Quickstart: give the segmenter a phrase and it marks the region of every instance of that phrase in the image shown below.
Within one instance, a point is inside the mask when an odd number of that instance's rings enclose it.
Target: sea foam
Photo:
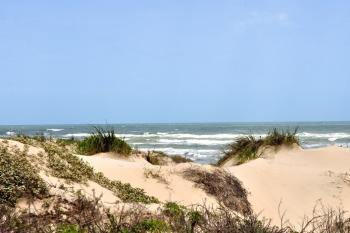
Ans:
[[[45,130],[48,130],[46,131],[59,132],[65,130],[63,129],[50,128]]]

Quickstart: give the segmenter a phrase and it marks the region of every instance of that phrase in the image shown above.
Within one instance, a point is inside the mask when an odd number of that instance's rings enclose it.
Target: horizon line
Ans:
[[[187,122],[130,122],[108,123],[46,123],[40,124],[36,123],[22,124],[0,124],[0,126],[41,126],[46,125],[44,126],[57,125],[111,125],[158,125],[165,124],[163,125],[180,124],[234,124],[244,124],[255,123],[262,124],[266,123],[268,124],[275,123],[279,124],[280,123],[350,123],[350,120],[315,120],[311,121],[309,120],[306,120],[302,121],[219,121]]]

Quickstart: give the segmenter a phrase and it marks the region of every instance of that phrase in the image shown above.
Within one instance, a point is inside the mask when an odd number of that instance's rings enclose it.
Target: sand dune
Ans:
[[[106,153],[93,156],[78,156],[86,161],[98,171],[102,172],[109,178],[115,180],[119,180],[126,183],[130,183],[133,187],[142,188],[150,195],[157,197],[162,202],[171,201],[180,203],[184,205],[201,204],[206,204],[212,206],[216,206],[217,202],[215,198],[210,196],[200,189],[195,187],[193,183],[183,178],[179,173],[185,166],[197,166],[192,164],[181,164],[170,166],[159,166],[153,165],[141,158],[136,158],[134,157],[128,160],[115,158],[113,155]],[[161,176],[164,180],[151,177],[147,177],[146,173],[150,171]]]
[[[242,183],[249,193],[248,198],[255,213],[261,213],[260,216],[272,219],[272,224],[280,224],[280,215],[285,212],[285,220],[289,220],[292,225],[297,226],[301,223],[305,215],[311,216],[315,205],[318,209],[327,208],[341,208],[345,210],[350,210],[350,150],[345,148],[331,147],[305,150],[298,147],[290,149],[284,148],[276,152],[271,150],[262,157],[238,166],[226,166],[222,168],[236,176]],[[144,189],[147,194],[157,197],[161,202],[172,201],[185,205],[202,204],[217,206],[218,202],[215,198],[196,186],[193,182],[184,178],[181,173],[185,167],[196,166],[209,170],[215,168],[209,165],[200,165],[191,163],[163,166],[152,165],[142,158],[135,155],[127,159],[119,158],[112,154],[106,153],[92,156],[76,155],[90,164],[96,171],[100,171],[108,178],[130,184],[135,187]],[[81,189],[89,196],[103,194],[102,202],[109,205],[118,202],[118,198],[110,191],[93,182],[89,181],[87,185],[81,184],[72,184],[72,189],[77,190]],[[42,173],[44,180],[50,184],[51,192],[62,192],[58,188],[63,181]],[[42,149],[29,145],[29,156],[34,156],[39,153],[43,153]],[[20,142],[9,141],[8,146],[23,149],[24,145]],[[150,172],[159,176],[147,176]]]
[[[280,214],[285,211],[285,219],[289,219],[291,224],[296,225],[300,224],[305,215],[312,215],[313,208],[317,205],[318,209],[331,207],[336,208],[340,207],[346,210],[350,210],[350,150],[338,147],[327,147],[329,148],[311,149],[306,150],[298,148],[288,149],[282,149],[276,153],[272,153],[267,156],[269,158],[260,158],[242,165],[229,167],[225,168],[242,181],[246,189],[250,192],[249,199],[255,212],[261,212],[261,215],[272,219],[274,224],[279,224],[280,219],[279,206],[280,204]]]
[[[256,213],[261,213],[262,217],[271,218],[274,224],[280,224],[280,216],[285,211],[285,219],[295,226],[300,225],[305,215],[311,216],[315,206],[319,209],[324,208],[342,208],[350,211],[350,150],[338,147],[332,147],[306,150],[296,147],[292,149],[282,149],[277,152],[272,152],[260,158],[242,165],[222,168],[230,172],[243,182],[243,186],[249,191],[249,199]],[[84,160],[90,163],[96,170],[104,172],[107,177],[129,183],[135,187],[143,188],[149,194],[157,197],[162,201],[176,201],[186,205],[208,203],[216,206],[216,200],[199,188],[194,187],[193,183],[185,179],[176,172],[189,165],[182,164],[173,166],[154,166],[141,159],[134,158],[130,160],[124,160],[116,159],[107,154],[101,154],[89,157],[79,156]],[[169,183],[165,184],[155,179],[145,178],[145,170],[159,171]]]

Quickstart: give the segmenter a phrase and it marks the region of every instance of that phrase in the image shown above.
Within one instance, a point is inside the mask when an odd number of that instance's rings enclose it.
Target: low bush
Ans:
[[[48,194],[48,190],[46,184],[38,174],[36,169],[27,159],[27,150],[21,151],[10,152],[6,147],[0,146],[0,204],[4,204],[14,206],[19,198],[41,198]]]
[[[13,209],[0,204],[0,232],[33,233],[52,233],[56,232],[63,233],[149,233],[172,232],[195,233],[211,232],[230,233],[340,233],[350,232],[350,218],[346,216],[344,211],[338,211],[330,210],[319,213],[315,213],[310,219],[306,219],[299,229],[283,224],[280,226],[272,226],[268,220],[259,220],[258,216],[253,214],[245,216],[238,214],[234,211],[221,207],[215,209],[204,206],[183,207],[175,203],[165,203],[163,211],[157,212],[150,212],[146,209],[138,206],[111,211],[100,204],[99,199],[89,199],[79,194],[75,200],[56,199],[52,202],[50,207],[37,212],[28,213],[26,212],[17,212]]]
[[[172,155],[174,156],[170,156],[171,160],[175,163],[185,163],[192,162],[194,161],[190,159],[179,155]]]
[[[182,156],[178,155],[169,155],[164,152],[160,151],[147,151],[149,152],[145,155],[145,159],[150,163],[154,165],[164,165],[168,164],[169,161],[171,161],[175,163],[182,163],[193,162],[192,160]]]
[[[97,127],[94,127],[94,130],[91,135],[85,138],[78,143],[78,152],[83,154],[92,155],[97,153],[106,152],[115,152],[119,154],[125,155],[129,155],[131,153],[132,149],[123,139],[116,137],[113,129],[105,129]]]

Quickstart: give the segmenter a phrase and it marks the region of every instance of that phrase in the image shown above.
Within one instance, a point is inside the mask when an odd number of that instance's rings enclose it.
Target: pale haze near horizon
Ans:
[[[20,124],[158,122],[310,121],[331,121],[350,120],[350,2],[344,1],[141,1],[37,1],[8,1],[0,3],[0,95],[1,101],[0,124]]]

